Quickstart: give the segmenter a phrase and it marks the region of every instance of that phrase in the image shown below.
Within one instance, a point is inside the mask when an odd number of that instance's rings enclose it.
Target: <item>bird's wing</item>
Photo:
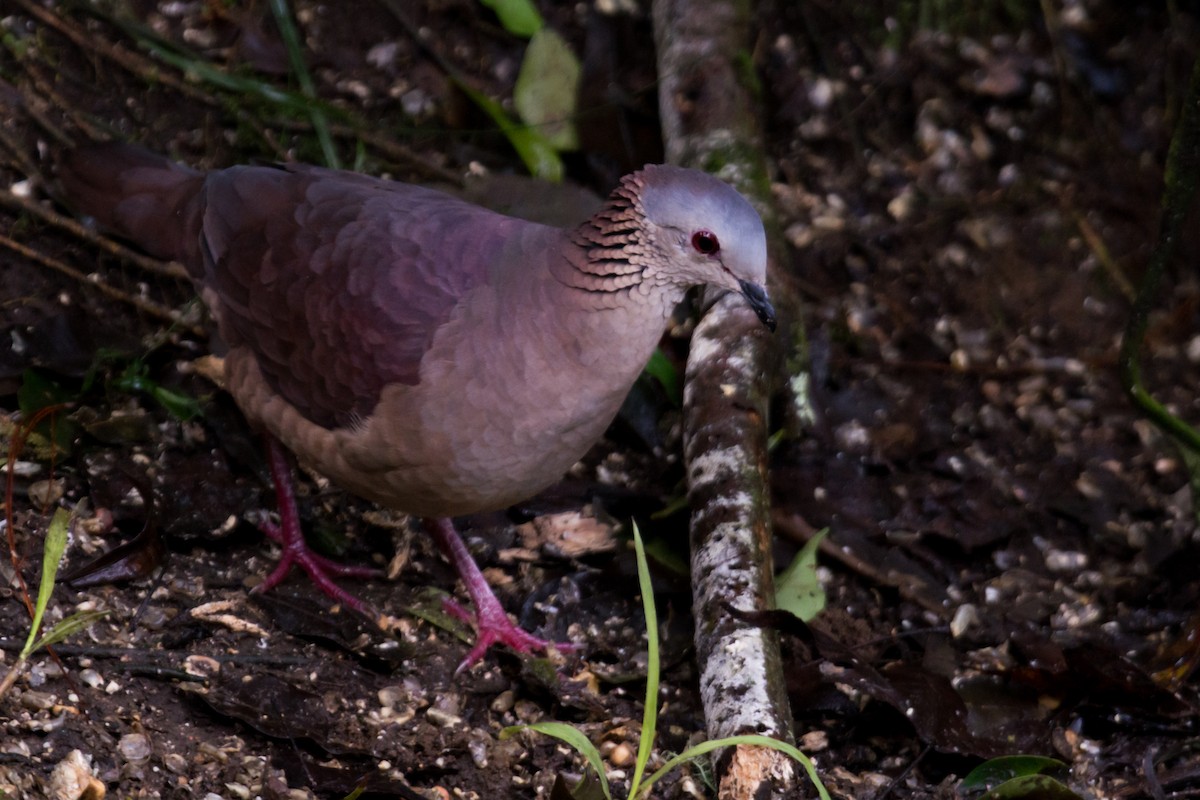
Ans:
[[[200,245],[205,263],[204,293],[229,347],[250,349],[271,387],[311,421],[329,428],[345,427],[370,414],[388,384],[417,384],[422,360],[436,333],[466,294],[488,278],[488,255],[498,253],[515,222],[431,190],[310,167],[239,167],[211,174],[206,183]]]

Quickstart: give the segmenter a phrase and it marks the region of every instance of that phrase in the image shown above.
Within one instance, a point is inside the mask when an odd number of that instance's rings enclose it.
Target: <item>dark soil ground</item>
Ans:
[[[1066,765],[1057,777],[1082,797],[1192,797],[1200,793],[1196,666],[1200,659],[1200,542],[1185,460],[1124,398],[1115,359],[1133,295],[1155,240],[1167,147],[1199,41],[1195,4],[1080,2],[906,7],[892,16],[827,3],[760,2],[752,60],[761,80],[765,147],[792,257],[783,268],[806,295],[813,421],[775,449],[771,471],[780,562],[816,529],[831,528],[821,570],[829,606],[810,626],[781,626],[796,734],[835,797],[971,797],[959,781],[985,758],[1016,754],[1052,755]],[[114,797],[343,797],[363,785],[371,797],[545,797],[558,774],[579,775],[581,762],[546,738],[498,738],[501,727],[546,718],[573,722],[602,747],[618,783],[628,772],[641,716],[646,646],[632,558],[607,521],[637,517],[660,556],[655,578],[665,640],[660,753],[679,751],[704,730],[692,655],[685,551],[685,515],[649,518],[681,494],[677,416],[647,393],[563,485],[507,514],[461,521],[480,561],[521,624],[585,648],[555,665],[501,651],[455,677],[466,647],[437,612],[440,593],[457,591],[452,571],[401,519],[349,497],[311,475],[303,484],[305,525],[342,560],[388,567],[391,577],[352,586],[393,619],[386,632],[335,608],[298,574],[269,595],[247,594],[277,555],[253,524],[272,504],[257,440],[199,360],[213,350],[189,286],[148,273],[19,205],[22,196],[52,209],[52,161],[68,136],[119,135],[200,166],[321,156],[309,124],[260,98],[190,79],[140,50],[133,33],[76,5],[0,0],[0,174],[8,191],[0,211],[0,407],[15,480],[7,529],[32,587],[53,506],[80,507],[68,569],[140,533],[111,583],[57,590],[50,617],[99,608],[109,616],[33,662],[0,703],[0,797],[83,797],[63,780],[91,776]],[[440,58],[493,98],[510,98],[524,45],[473,0],[402,3],[410,29],[382,4],[296,4],[319,95],[357,115],[336,132],[342,158],[368,172],[428,183],[473,171],[520,172],[508,143],[455,87]],[[544,14],[585,60],[581,150],[567,159],[573,179],[604,192],[623,171],[661,158],[651,29],[645,4],[541,3]],[[287,86],[286,57],[265,15],[211,3],[139,1],[113,11],[248,79]],[[1142,350],[1148,386],[1183,418],[1200,419],[1200,238],[1192,216]],[[0,673],[12,665],[30,625],[9,558],[0,563]],[[54,424],[62,449],[35,435],[19,454],[13,426],[54,398],[71,402]],[[578,511],[601,520],[577,551],[544,539]],[[655,790],[663,797],[706,796],[706,770],[694,765]],[[175,327],[99,289],[97,282],[188,315]],[[204,413],[180,422],[173,397],[196,398]]]

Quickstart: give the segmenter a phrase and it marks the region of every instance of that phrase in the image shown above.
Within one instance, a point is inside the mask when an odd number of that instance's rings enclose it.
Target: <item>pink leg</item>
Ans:
[[[451,560],[466,588],[475,610],[474,618],[459,603],[447,601],[445,610],[455,616],[475,623],[478,640],[455,672],[461,672],[478,662],[493,644],[505,644],[519,652],[542,650],[552,646],[560,650],[573,650],[577,645],[552,643],[534,636],[516,626],[508,617],[450,520],[446,518],[424,518],[423,523],[427,531],[433,536],[443,553]]]
[[[276,567],[253,591],[265,592],[281,583],[294,564],[299,565],[325,594],[349,608],[373,620],[378,618],[378,613],[367,604],[335,584],[330,576],[347,577],[378,577],[381,571],[370,568],[341,565],[313,552],[305,542],[299,523],[290,465],[287,455],[280,443],[272,437],[267,437],[269,467],[275,488],[280,521],[278,526],[268,523],[261,526],[264,534],[282,546],[282,554]]]

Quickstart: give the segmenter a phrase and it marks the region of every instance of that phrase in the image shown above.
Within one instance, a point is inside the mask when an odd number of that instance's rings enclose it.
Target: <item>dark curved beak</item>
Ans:
[[[739,288],[750,306],[764,325],[772,332],[776,331],[777,320],[775,311],[769,300],[763,287],[745,280],[738,280]]]

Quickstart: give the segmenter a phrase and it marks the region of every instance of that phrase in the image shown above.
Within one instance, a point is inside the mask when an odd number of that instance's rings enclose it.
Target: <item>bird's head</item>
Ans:
[[[665,165],[651,165],[626,179],[635,181],[637,194],[653,243],[663,267],[657,278],[686,286],[705,284],[722,287],[741,294],[762,322],[772,331],[776,328],[775,312],[766,294],[767,245],[763,224],[757,212],[744,197],[726,183],[704,172]]]

